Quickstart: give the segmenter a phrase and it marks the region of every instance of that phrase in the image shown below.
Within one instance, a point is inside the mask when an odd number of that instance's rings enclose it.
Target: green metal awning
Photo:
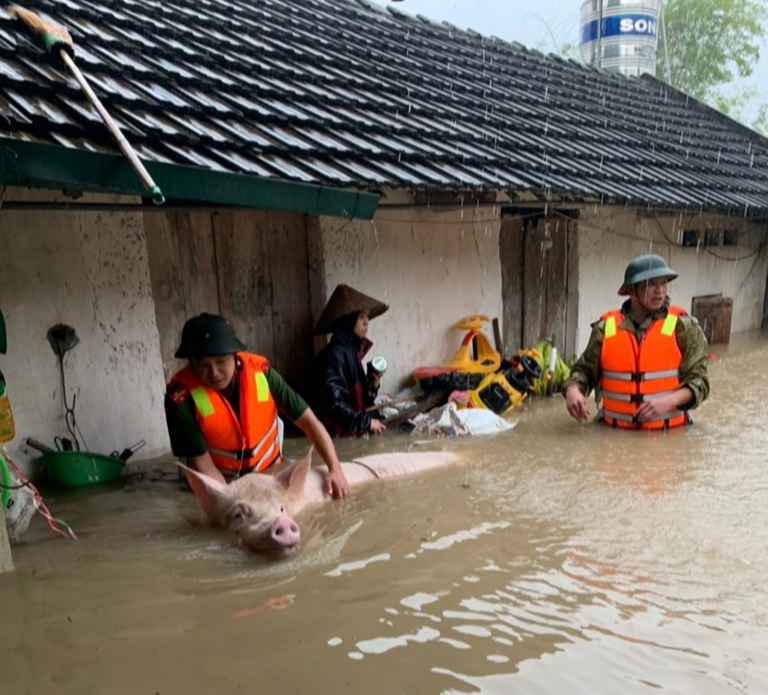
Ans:
[[[375,215],[379,196],[374,194],[205,169],[197,167],[144,161],[147,169],[161,189],[167,200],[286,211],[370,220]],[[129,163],[123,156],[72,149],[59,146],[0,138],[0,185],[53,189],[72,188],[88,192],[116,193],[139,196],[145,193]]]

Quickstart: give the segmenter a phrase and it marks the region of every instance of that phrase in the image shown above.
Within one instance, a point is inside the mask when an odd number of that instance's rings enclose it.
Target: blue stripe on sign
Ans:
[[[602,38],[610,38],[618,36],[641,36],[656,37],[658,24],[657,19],[650,15],[633,14],[604,17],[602,21]],[[597,40],[598,20],[592,20],[582,26],[581,39],[582,44]]]

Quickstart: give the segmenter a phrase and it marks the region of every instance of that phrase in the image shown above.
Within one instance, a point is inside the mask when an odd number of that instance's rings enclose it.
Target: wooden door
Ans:
[[[576,298],[576,221],[562,212],[546,216],[527,209],[501,219],[500,248],[502,275],[503,322],[502,329],[505,355],[514,354],[518,349],[533,347],[543,339],[551,338],[559,349],[569,356],[575,348],[575,339],[577,303]]]
[[[265,356],[290,384],[302,392],[306,391],[313,355],[307,252],[307,218],[303,214],[267,211],[192,212],[145,212],[150,272],[166,379],[184,364],[172,357],[178,346],[183,325],[187,319],[204,311],[223,315],[231,322],[236,334],[252,351]]]

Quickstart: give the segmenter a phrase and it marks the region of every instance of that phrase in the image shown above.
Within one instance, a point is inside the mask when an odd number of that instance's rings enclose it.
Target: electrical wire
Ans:
[[[9,490],[16,490],[21,489],[25,487],[31,486],[30,480],[18,485],[7,485],[3,483],[0,483],[0,489]]]
[[[579,225],[593,230],[636,241],[647,241],[649,240],[635,234],[624,233],[606,226],[594,223],[580,217],[576,220]],[[724,256],[713,251],[706,246],[700,247],[700,250],[721,260],[737,262],[750,259],[760,254],[768,244],[765,239],[761,239],[757,248],[744,255],[736,257]],[[654,217],[653,219],[667,243],[676,248],[689,248],[671,239],[659,220]],[[571,220],[574,219],[553,208],[552,214],[565,219]],[[611,216],[605,216],[600,219],[604,221],[626,214],[625,211]],[[742,231],[743,234],[760,233],[760,229]],[[693,213],[689,217],[694,218]]]
[[[574,203],[566,201],[540,201],[537,207],[531,207],[529,214],[519,214],[519,208],[509,202],[477,205],[423,206],[381,206],[381,211],[417,209],[440,213],[446,213],[459,211],[500,210],[504,208],[515,208],[515,215],[499,215],[494,212],[489,217],[474,221],[493,221],[511,217],[518,219],[526,219],[540,217],[550,209],[554,215],[566,216],[558,208],[571,210],[578,209],[585,210],[590,207],[603,204]],[[449,220],[441,221],[418,219],[406,219],[398,217],[387,217],[377,214],[371,223],[391,223],[426,226],[456,226],[469,224],[469,220]],[[602,215],[600,219],[609,220],[623,216],[633,211],[642,212],[641,208],[634,206],[622,206],[610,205],[611,211]],[[670,217],[686,217],[691,220],[702,216],[700,212],[691,212],[664,208],[654,210],[658,215]],[[751,223],[755,220],[762,222],[765,213],[755,212],[755,215],[747,215],[739,218]],[[354,222],[361,222],[357,220],[348,220],[335,231],[341,231]],[[583,214],[579,219],[584,220]],[[761,230],[749,230],[757,232]]]
[[[734,258],[719,255],[706,246],[703,247],[703,251],[719,259],[724,260],[738,262],[742,260],[746,260],[755,256],[762,252],[765,247],[765,243],[761,241],[757,248],[753,252],[746,255]],[[658,218],[653,218],[659,229],[669,244],[681,248],[687,248],[681,243],[677,243],[670,239],[666,231],[661,224]]]
[[[75,410],[77,394],[73,395],[71,408],[68,403],[64,370],[63,363],[63,355],[60,347],[57,342],[57,352],[59,359],[59,363],[62,386],[62,397],[65,409],[65,423],[68,431],[73,438],[75,449],[80,452],[80,440],[82,440],[86,451],[90,450],[77,424],[75,414]],[[79,440],[76,432],[81,436]]]

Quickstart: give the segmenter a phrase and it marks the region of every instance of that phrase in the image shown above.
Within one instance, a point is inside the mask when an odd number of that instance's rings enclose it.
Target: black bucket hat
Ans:
[[[212,314],[203,313],[188,320],[183,327],[181,339],[181,344],[176,352],[174,357],[187,359],[232,354],[246,349],[245,345],[235,337],[232,327],[224,317]]]

